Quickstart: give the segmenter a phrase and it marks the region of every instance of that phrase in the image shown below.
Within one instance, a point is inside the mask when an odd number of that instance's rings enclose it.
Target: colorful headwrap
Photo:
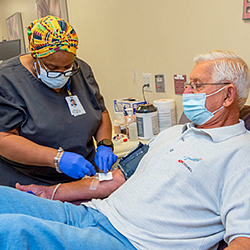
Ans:
[[[78,37],[73,27],[66,21],[57,17],[51,16],[46,16],[37,20],[36,20],[29,25],[27,31],[29,41],[29,45],[30,51],[34,58],[39,58],[46,57],[60,50],[64,50],[72,53],[76,56],[76,52],[78,43]]]

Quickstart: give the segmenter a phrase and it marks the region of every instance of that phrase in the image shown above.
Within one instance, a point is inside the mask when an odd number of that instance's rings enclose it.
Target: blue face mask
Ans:
[[[63,74],[58,77],[54,78],[51,78],[47,77],[47,73],[46,70],[41,67],[39,60],[38,59],[38,63],[40,68],[40,75],[38,72],[36,67],[36,63],[34,61],[34,67],[37,73],[38,78],[49,87],[53,89],[59,89],[63,87],[67,82],[70,77],[65,77]],[[68,69],[71,70],[72,68]]]
[[[225,88],[226,86],[213,93],[208,95],[204,94],[206,93],[188,94],[183,94],[183,107],[184,113],[188,119],[192,122],[197,125],[203,125],[213,117],[215,113],[225,107],[223,106],[213,112],[208,111],[205,106],[206,100],[206,98],[215,94],[216,94]]]

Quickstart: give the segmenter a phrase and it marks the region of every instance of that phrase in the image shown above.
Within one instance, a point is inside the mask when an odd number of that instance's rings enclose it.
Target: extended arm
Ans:
[[[95,184],[97,184],[96,189],[92,191],[90,188],[93,178],[85,178],[81,180],[73,182],[61,184],[54,196],[54,200],[69,201],[89,200],[93,198],[104,198],[108,196],[118,188],[125,182],[125,178],[120,169],[116,169],[112,172],[113,176],[113,180],[99,182],[98,180],[94,180]],[[36,195],[43,198],[51,199],[53,191],[56,186],[49,186],[51,187],[44,186],[40,186],[32,184],[33,185],[24,185],[16,184],[16,188],[22,191],[32,191]]]

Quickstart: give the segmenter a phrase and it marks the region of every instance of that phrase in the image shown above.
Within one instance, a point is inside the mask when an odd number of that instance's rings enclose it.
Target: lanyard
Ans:
[[[75,94],[73,97],[70,88],[71,78],[70,77],[66,84],[67,88],[67,91],[69,96],[66,96],[65,99],[68,105],[71,115],[76,116],[85,114],[86,112],[77,96]]]
[[[71,78],[69,78],[66,84],[67,86],[67,91],[70,97],[71,95],[72,97],[71,89],[70,91],[70,86]]]

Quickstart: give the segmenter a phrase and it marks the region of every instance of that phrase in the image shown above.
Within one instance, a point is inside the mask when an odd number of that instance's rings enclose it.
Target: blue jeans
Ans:
[[[106,217],[101,213],[94,209],[83,206],[84,205],[77,206],[70,203],[63,203],[59,201],[53,201],[37,197],[33,195],[19,191],[13,188],[0,186],[0,249],[57,249],[109,249],[120,250],[135,249],[127,239],[115,229]]]

